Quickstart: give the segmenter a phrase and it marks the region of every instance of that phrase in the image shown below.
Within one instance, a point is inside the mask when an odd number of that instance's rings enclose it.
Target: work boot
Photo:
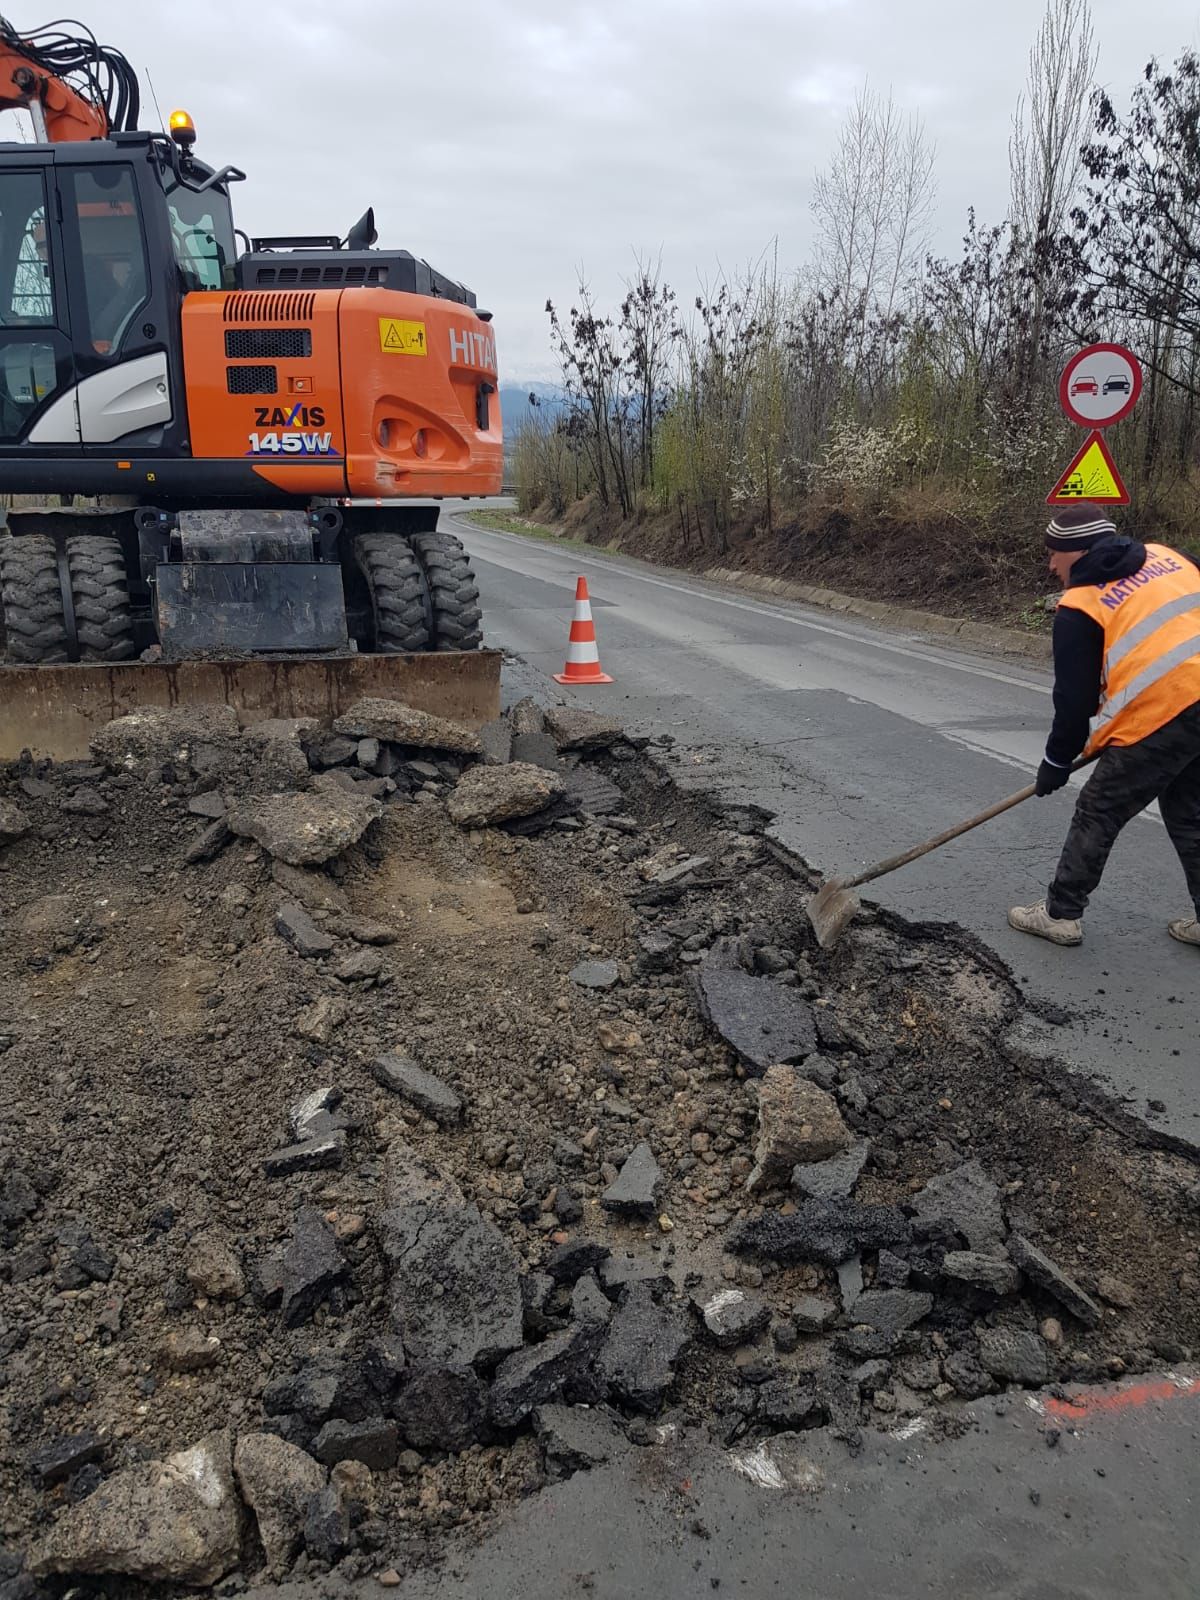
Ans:
[[[1200,946],[1200,917],[1175,919],[1168,924],[1168,930],[1171,936],[1180,942],[1191,945]]]
[[[1008,915],[1008,922],[1013,928],[1064,946],[1076,946],[1082,942],[1083,934],[1081,919],[1059,919],[1050,915],[1044,901],[1031,906],[1012,908]]]

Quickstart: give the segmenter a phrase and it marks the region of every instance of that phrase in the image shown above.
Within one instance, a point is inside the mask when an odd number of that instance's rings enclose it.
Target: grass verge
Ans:
[[[464,513],[466,519],[485,530],[513,534],[552,543],[557,547],[578,550],[612,549],[616,546],[561,536],[555,528],[544,523],[530,520],[513,513],[491,509],[483,509]]]

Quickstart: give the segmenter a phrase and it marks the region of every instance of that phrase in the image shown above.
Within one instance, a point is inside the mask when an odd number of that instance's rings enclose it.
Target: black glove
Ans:
[[[1043,759],[1037,773],[1035,788],[1037,797],[1043,797],[1056,791],[1067,784],[1071,775],[1071,768],[1061,767]]]

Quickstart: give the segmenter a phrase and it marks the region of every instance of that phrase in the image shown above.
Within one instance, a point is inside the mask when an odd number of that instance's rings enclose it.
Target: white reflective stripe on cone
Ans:
[[[566,660],[568,664],[586,664],[598,662],[598,650],[595,641],[569,642]]]

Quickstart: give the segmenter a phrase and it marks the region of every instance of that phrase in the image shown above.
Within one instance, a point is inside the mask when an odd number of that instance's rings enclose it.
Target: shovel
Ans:
[[[845,928],[860,908],[860,900],[853,891],[861,885],[891,873],[1036,795],[1036,784],[1031,784],[981,812],[904,852],[881,861],[852,877],[830,879],[808,903],[807,912],[821,948],[830,949],[836,944]],[[1078,772],[1096,760],[1098,752],[1075,761],[1071,773]]]

